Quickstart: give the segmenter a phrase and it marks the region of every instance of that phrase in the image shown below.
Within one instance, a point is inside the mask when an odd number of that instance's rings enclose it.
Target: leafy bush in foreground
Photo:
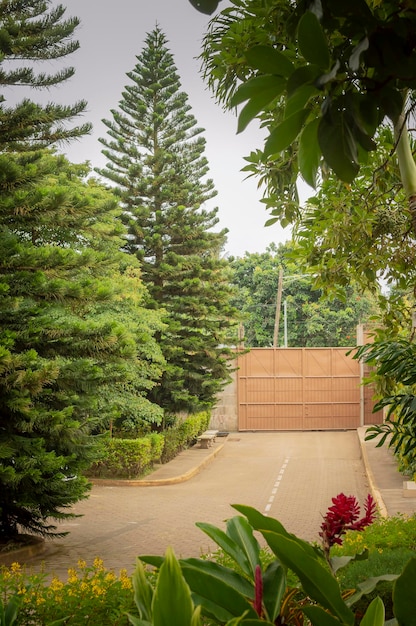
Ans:
[[[278,521],[264,516],[250,507],[235,505],[240,514],[229,520],[225,532],[209,524],[197,524],[221,549],[207,559],[185,559],[178,561],[170,549],[164,557],[142,557],[131,580],[123,570],[118,576],[105,568],[98,558],[90,568],[81,560],[76,568],[70,568],[66,582],[54,578],[49,584],[44,574],[30,574],[16,564],[9,568],[0,568],[0,624],[13,622],[1,622],[2,605],[16,615],[15,625],[38,626],[55,622],[76,626],[83,624],[126,626],[129,620],[135,626],[156,626],[175,624],[194,626],[226,624],[230,626],[254,626],[258,624],[285,624],[293,626],[305,626],[310,623],[314,626],[384,626],[384,618],[390,616],[393,600],[396,619],[390,626],[411,624],[416,611],[416,600],[413,590],[416,573],[416,558],[407,558],[416,528],[416,517],[379,520],[361,532],[346,532],[343,546],[334,546],[331,558],[342,557],[364,546],[369,550],[369,561],[351,561],[334,576],[320,547],[306,542],[287,532]],[[397,565],[396,575],[385,576],[388,593],[373,580],[360,590],[362,573],[354,579],[355,568],[367,563],[371,577],[371,555],[377,555],[382,560],[400,549],[406,562]],[[254,528],[263,535],[269,547],[261,550],[254,536]],[[354,596],[345,592],[348,571],[352,575],[350,587],[358,589]],[[143,562],[152,563],[158,567],[157,572],[144,570]],[[382,595],[384,603],[376,595]]]

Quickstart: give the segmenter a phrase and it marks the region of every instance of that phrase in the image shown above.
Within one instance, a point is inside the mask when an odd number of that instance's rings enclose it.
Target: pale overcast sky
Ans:
[[[265,228],[264,223],[270,217],[260,202],[262,195],[254,179],[244,180],[245,174],[240,171],[245,164],[243,157],[262,144],[260,133],[254,125],[240,135],[236,135],[236,116],[225,112],[214,102],[199,73],[200,63],[196,58],[200,54],[201,43],[209,18],[195,10],[187,0],[78,0],[60,0],[67,8],[67,16],[77,15],[82,23],[76,34],[82,49],[67,60],[77,68],[75,77],[66,85],[50,92],[50,98],[68,103],[83,98],[88,101],[87,120],[94,124],[93,134],[73,144],[65,151],[73,162],[90,161],[93,167],[102,167],[105,163],[98,137],[105,135],[105,127],[101,122],[102,118],[111,119],[110,109],[117,107],[123,88],[129,81],[125,74],[136,65],[136,57],[142,50],[146,34],[152,30],[157,22],[167,38],[181,81],[183,90],[188,94],[193,113],[199,126],[205,129],[206,155],[218,194],[212,204],[219,207],[220,227],[229,229],[226,253],[240,257],[246,252],[263,252],[271,242],[285,241],[290,238],[290,232],[277,225]]]

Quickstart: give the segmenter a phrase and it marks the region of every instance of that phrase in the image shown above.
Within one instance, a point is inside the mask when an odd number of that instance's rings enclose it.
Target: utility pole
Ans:
[[[287,315],[287,302],[286,298],[283,304],[284,304],[284,347],[287,348],[288,346],[288,334]]]
[[[274,329],[273,346],[274,348],[278,347],[278,341],[279,329],[280,317],[281,301],[282,297],[283,275],[283,268],[280,268],[279,273],[279,277],[277,294],[276,303],[275,322]]]

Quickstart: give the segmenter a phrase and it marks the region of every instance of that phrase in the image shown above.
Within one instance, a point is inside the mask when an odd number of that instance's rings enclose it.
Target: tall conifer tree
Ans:
[[[64,19],[65,8],[61,5],[50,8],[50,0],[0,0],[0,86],[45,89],[59,85],[73,75],[75,71],[73,67],[66,67],[53,73],[38,72],[37,68],[41,61],[58,60],[77,50],[80,43],[73,39],[74,32],[79,23],[78,17]],[[5,90],[0,95],[0,150],[25,150],[44,147],[60,141],[79,137],[90,131],[91,125],[87,123],[77,126],[71,126],[73,118],[82,113],[86,107],[86,102],[82,100],[72,105],[61,105],[49,102],[45,105],[35,103],[32,99],[25,98],[17,104],[8,105]],[[7,93],[15,99],[16,91],[8,89]]]
[[[144,47],[133,70],[127,74],[130,82],[124,89],[118,110],[112,110],[112,120],[104,120],[109,137],[101,139],[108,162],[106,167],[98,171],[116,186],[124,209],[124,220],[128,227],[126,249],[141,261],[144,281],[150,293],[153,307],[166,311],[166,329],[160,336],[160,344],[168,365],[161,384],[151,392],[151,397],[169,411],[188,410],[211,406],[229,374],[229,350],[223,346],[229,341],[230,328],[234,325],[235,311],[230,304],[230,288],[227,263],[219,258],[226,239],[226,231],[213,232],[218,222],[217,209],[208,210],[202,206],[215,195],[213,181],[207,178],[208,166],[204,153],[205,141],[193,115],[186,95],[181,89],[180,80],[163,32],[157,27],[147,35]]]
[[[0,103],[0,546],[25,530],[41,534],[55,534],[54,520],[68,517],[68,508],[86,494],[89,487],[81,472],[94,457],[93,428],[99,430],[108,418],[124,413],[134,417],[143,413],[155,421],[162,419],[160,409],[149,404],[143,396],[161,372],[163,359],[152,336],[161,326],[157,314],[143,310],[140,304],[144,294],[137,261],[120,251],[124,229],[117,217],[119,211],[114,197],[98,183],[84,181],[89,168],[69,164],[65,158],[46,151],[45,147],[57,141],[79,136],[88,131],[89,125],[70,127],[67,123],[84,108],[85,102],[68,107],[53,104],[37,105],[27,99],[10,107],[2,95]],[[58,7],[48,10],[51,2],[35,0],[2,0],[0,4],[0,84],[41,88],[58,84],[73,74],[72,68],[49,75],[35,72],[29,63],[55,59],[74,51],[79,45],[71,39],[78,19],[63,20],[64,8]]]
[[[153,407],[144,396],[161,373],[163,360],[152,336],[161,326],[156,312],[144,311],[141,302],[145,296],[137,261],[121,251],[121,227],[116,200],[102,185],[82,180],[89,168],[72,165],[63,157],[45,153],[9,153],[0,157],[3,178],[0,182],[0,460],[0,541],[10,539],[23,528],[42,534],[52,534],[56,531],[50,520],[68,517],[65,509],[85,495],[89,485],[81,473],[95,458],[96,447],[93,432],[99,433],[121,414],[138,423],[144,414],[157,423],[162,417],[159,407]]]

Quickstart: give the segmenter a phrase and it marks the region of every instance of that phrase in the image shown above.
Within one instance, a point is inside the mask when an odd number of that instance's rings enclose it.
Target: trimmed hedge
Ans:
[[[144,437],[136,439],[128,439],[112,438],[107,441],[103,450],[103,457],[97,462],[92,465],[89,471],[89,476],[100,477],[135,478],[146,473],[152,469],[153,463],[160,459],[164,444],[164,438],[162,434],[153,433]]]
[[[91,466],[87,476],[99,478],[122,478],[126,479],[139,478],[151,470],[155,462],[167,463],[174,458],[184,449],[194,444],[198,435],[208,428],[210,418],[210,412],[207,411],[192,415],[174,425],[161,433],[152,433],[136,439],[112,438],[105,441],[102,445],[102,457]]]
[[[205,431],[208,427],[211,415],[209,411],[204,411],[190,416],[171,427],[163,432],[165,441],[161,459],[161,463],[167,463],[177,456],[182,450],[194,444],[199,434]]]

